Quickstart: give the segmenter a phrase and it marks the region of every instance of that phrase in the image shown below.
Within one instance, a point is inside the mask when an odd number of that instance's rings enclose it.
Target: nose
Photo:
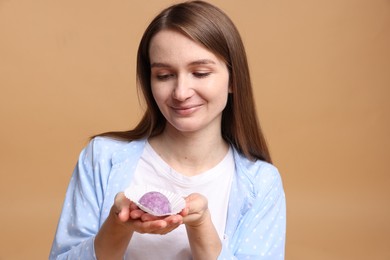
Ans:
[[[194,92],[191,85],[191,80],[187,77],[185,75],[179,74],[181,75],[178,75],[176,80],[174,90],[173,88],[172,96],[173,98],[179,101],[184,101],[191,97],[192,96]]]

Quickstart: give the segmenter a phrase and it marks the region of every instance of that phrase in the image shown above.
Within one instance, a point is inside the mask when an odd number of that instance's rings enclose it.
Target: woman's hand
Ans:
[[[217,259],[222,247],[222,245],[217,232],[212,222],[211,215],[208,206],[208,201],[203,195],[196,193],[192,193],[186,199],[186,208],[180,213],[183,217],[184,223],[185,224],[193,258],[195,260],[199,259],[203,260],[210,259]]]
[[[124,225],[134,232],[142,233],[157,234],[166,234],[177,228],[181,224],[183,223],[183,217],[180,215],[174,215],[162,217],[157,217],[147,213],[138,208],[136,204],[125,197],[124,193],[122,191],[116,195],[115,200],[113,207],[113,211],[114,211],[120,224]]]
[[[186,208],[179,214],[183,216],[184,222],[187,226],[193,226],[195,227],[200,225],[209,217],[208,202],[206,198],[202,195],[198,193],[192,193],[187,197],[185,198],[186,204]]]
[[[96,236],[94,243],[95,247],[95,252],[98,259],[123,259],[123,256],[134,232],[154,234],[166,234],[177,228],[181,224],[183,223],[183,217],[180,215],[176,215],[165,217],[155,217],[139,209],[135,203],[125,197],[124,193],[120,192],[116,196],[109,215]]]

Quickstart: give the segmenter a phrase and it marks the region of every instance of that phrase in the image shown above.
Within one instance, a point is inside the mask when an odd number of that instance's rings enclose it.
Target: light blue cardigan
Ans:
[[[107,138],[97,137],[90,142],[82,151],[70,181],[49,258],[54,259],[96,259],[94,248],[94,238],[109,213],[116,194],[129,186],[137,164],[145,146],[146,140],[128,142],[118,141]],[[278,171],[273,165],[259,160],[255,162],[249,160],[234,149],[234,158],[236,167],[229,199],[228,214],[222,250],[218,259],[284,259],[286,223],[286,210],[285,197],[281,178]]]

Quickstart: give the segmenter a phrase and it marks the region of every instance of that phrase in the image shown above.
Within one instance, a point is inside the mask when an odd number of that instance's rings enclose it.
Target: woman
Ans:
[[[285,242],[285,198],[280,175],[273,165],[255,113],[251,83],[245,51],[239,34],[231,20],[217,7],[201,1],[192,1],[171,6],[161,12],[151,23],[144,33],[139,46],[137,60],[137,79],[147,104],[147,109],[142,119],[134,129],[126,132],[110,132],[94,137],[88,146],[82,151],[68,188],[63,209],[50,255],[51,259],[124,259],[283,259]],[[156,217],[142,211],[124,195],[123,191],[130,186],[147,184],[180,194],[185,197],[186,206],[179,214],[163,217]]]

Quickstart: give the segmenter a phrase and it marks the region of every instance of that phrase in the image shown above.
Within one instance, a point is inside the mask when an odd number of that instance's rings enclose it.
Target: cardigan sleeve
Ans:
[[[236,230],[231,237],[224,240],[222,250],[218,259],[220,260],[237,259],[263,259],[265,260],[284,259],[286,222],[286,213],[285,196],[280,175],[277,169],[270,164],[266,164],[261,167],[251,180],[251,181],[240,187],[251,190],[251,198],[246,200],[248,206],[236,205],[232,207],[246,208],[238,222]]]
[[[104,166],[102,163],[104,159],[98,161],[94,160],[97,152],[93,140],[81,153],[78,161],[73,173],[66,192],[65,199],[50,254],[49,259],[96,259],[94,249],[94,240],[99,228],[100,216],[100,210],[102,203],[104,185],[102,181],[99,173]]]

